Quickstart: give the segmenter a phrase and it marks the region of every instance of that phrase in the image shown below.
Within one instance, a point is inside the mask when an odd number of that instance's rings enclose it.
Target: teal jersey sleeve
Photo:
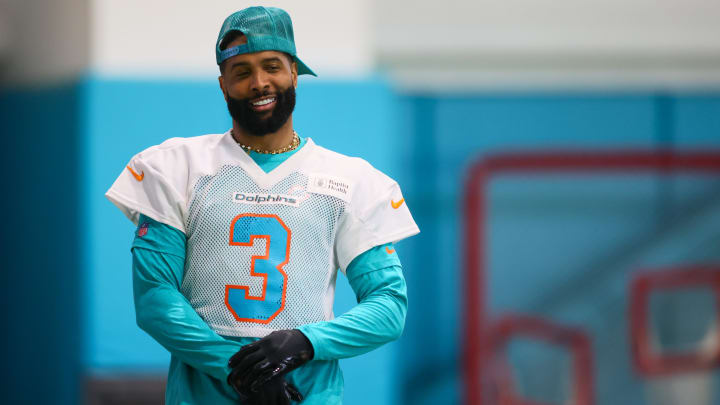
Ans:
[[[350,284],[357,297],[358,305],[336,319],[301,326],[299,329],[306,335],[313,345],[315,353],[314,360],[329,360],[345,358],[360,355],[375,349],[386,343],[399,338],[404,327],[408,301],[406,284],[402,272],[401,264],[392,243],[372,248],[354,259],[348,267],[346,272]]]
[[[192,307],[179,290],[183,276],[185,256],[185,235],[179,230],[141,215],[133,247],[133,285],[137,324],[142,329],[181,361],[223,382],[229,373],[227,360],[243,346],[238,342],[226,339],[214,332]]]

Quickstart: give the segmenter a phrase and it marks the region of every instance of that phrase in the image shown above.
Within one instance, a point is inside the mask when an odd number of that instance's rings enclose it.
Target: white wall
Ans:
[[[86,70],[89,62],[88,0],[0,0],[0,82],[19,84],[30,84],[59,82],[79,76]]]
[[[427,1],[403,0],[386,1],[374,0],[376,44],[380,53],[397,52],[427,52],[433,49],[507,53],[556,51],[573,52],[584,52],[590,49],[601,52],[638,51],[645,52],[720,51],[720,1],[714,0],[462,0]]]
[[[406,87],[440,89],[567,87],[704,87],[720,85],[720,0],[446,0],[441,2],[426,0],[296,0],[260,2],[265,5],[286,8],[293,18],[299,56],[323,78],[363,77],[381,68]],[[104,76],[205,78],[217,75],[213,49],[221,21],[233,11],[256,3],[213,0],[201,2],[186,0],[0,0],[0,79],[12,81],[49,81],[89,72]]]
[[[413,86],[438,87],[451,86],[505,87],[588,85],[697,85],[703,83],[720,83],[720,0],[461,0],[427,1],[399,0],[389,1],[373,0],[375,45],[379,64],[391,70],[397,77]]]
[[[348,76],[362,76],[368,74],[373,67],[370,30],[370,3],[365,0],[347,0],[339,1],[325,0],[242,2],[211,0],[201,2],[185,0],[93,0],[92,15],[92,69],[101,75],[118,76],[146,76],[215,77],[218,71],[215,61],[214,47],[222,21],[234,11],[256,4],[280,7],[288,11],[293,21],[298,56],[321,77]]]

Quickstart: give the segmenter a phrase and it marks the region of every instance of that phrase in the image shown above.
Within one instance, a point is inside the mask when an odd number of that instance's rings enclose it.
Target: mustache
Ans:
[[[276,132],[281,127],[286,123],[293,111],[295,106],[295,90],[293,86],[289,86],[287,89],[274,92],[267,90],[255,93],[253,97],[239,98],[234,98],[227,93],[227,104],[229,113],[238,125],[246,130],[251,134],[261,136]],[[269,117],[263,118],[259,117],[263,114],[259,114],[253,109],[252,102],[270,96],[275,98],[276,105]]]
[[[237,99],[236,100],[243,102],[251,103],[255,101],[257,101],[265,97],[269,96],[273,96],[278,97],[278,93],[276,92],[271,92],[267,90],[251,98]]]

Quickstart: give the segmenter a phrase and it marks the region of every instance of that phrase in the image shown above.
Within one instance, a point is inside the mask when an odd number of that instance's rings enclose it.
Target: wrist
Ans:
[[[298,329],[292,329],[293,334],[298,336],[297,338],[300,343],[301,341],[305,348],[304,350],[309,353],[308,361],[312,360],[315,356],[315,352],[314,347],[312,342],[309,338],[302,330]]]

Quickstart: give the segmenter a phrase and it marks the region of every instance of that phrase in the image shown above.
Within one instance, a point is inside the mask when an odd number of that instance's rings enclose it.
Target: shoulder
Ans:
[[[319,169],[323,171],[346,179],[363,188],[375,186],[388,187],[396,183],[393,179],[373,166],[363,158],[345,155],[328,149],[321,146],[315,145],[315,153],[314,160]]]
[[[182,137],[174,137],[166,140],[160,144],[152,146],[142,151],[134,156],[133,160],[141,160],[149,163],[153,162],[157,164],[172,161],[189,161],[194,157],[201,158],[203,154],[211,153],[220,143],[225,134],[210,134],[184,138]]]
[[[207,166],[218,164],[209,158],[223,148],[223,143],[229,144],[228,140],[222,133],[188,138],[171,138],[158,145],[152,146],[133,156],[106,194],[108,198],[120,208],[134,223],[138,222],[141,213],[158,221],[176,228],[184,233],[189,187],[192,181],[202,174],[201,170],[207,171]]]
[[[360,157],[352,157],[315,145],[314,153],[311,159],[312,163],[308,169],[308,191],[315,193],[326,194],[340,198],[349,203],[349,211],[358,213],[367,211],[371,207],[386,200],[390,201],[393,195],[400,194],[399,187],[396,181],[371,165],[370,163]]]
[[[159,144],[148,148],[132,157],[128,166],[142,176],[154,177],[176,189],[179,194],[184,195],[192,180],[202,175],[210,172],[221,164],[225,155],[222,151],[223,147],[227,148],[225,134],[211,134],[201,136],[182,138],[171,138]]]

